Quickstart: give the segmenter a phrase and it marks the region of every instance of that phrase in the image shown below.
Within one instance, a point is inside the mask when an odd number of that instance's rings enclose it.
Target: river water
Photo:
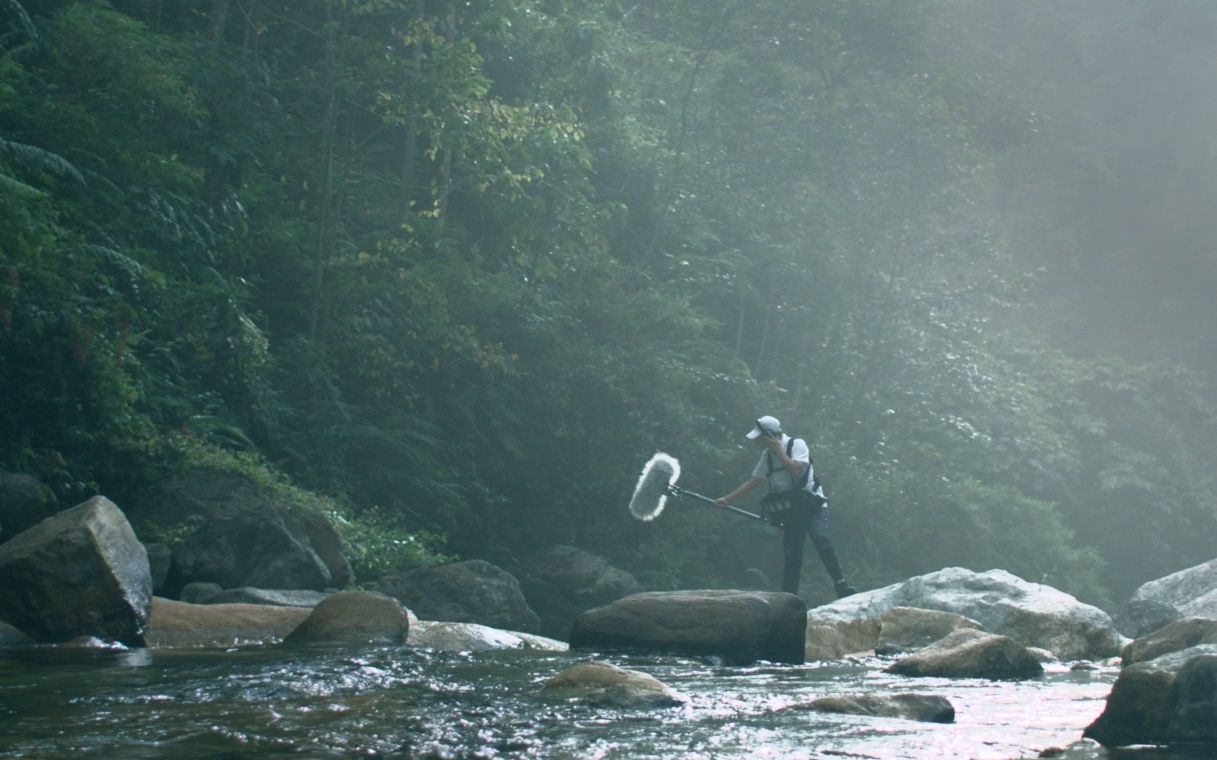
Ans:
[[[438,758],[942,758],[1035,758],[1043,749],[1071,744],[1101,711],[1117,672],[1113,667],[1075,671],[1064,665],[1049,666],[1044,678],[1023,682],[899,678],[882,673],[885,662],[875,657],[824,664],[730,667],[679,657],[604,655],[610,662],[649,673],[689,698],[686,706],[660,709],[622,709],[546,699],[541,690],[546,679],[593,656],[583,653],[498,652],[450,653],[398,648],[327,650],[248,649],[228,651],[127,651],[115,653],[48,648],[0,652],[0,758],[240,758],[363,757]],[[956,710],[956,722],[946,725],[782,709],[828,695],[900,692],[947,696]],[[1186,758],[1192,755],[1148,750],[1131,753],[1087,752],[1086,757]]]

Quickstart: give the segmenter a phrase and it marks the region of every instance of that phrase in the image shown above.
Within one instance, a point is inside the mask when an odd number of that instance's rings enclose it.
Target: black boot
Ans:
[[[857,593],[855,588],[850,585],[844,578],[842,578],[835,581],[835,591],[838,599],[844,598]]]

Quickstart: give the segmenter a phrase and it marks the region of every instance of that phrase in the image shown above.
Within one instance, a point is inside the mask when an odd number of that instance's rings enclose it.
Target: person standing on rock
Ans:
[[[838,599],[853,594],[855,590],[846,580],[829,534],[827,502],[823,489],[815,474],[808,446],[802,439],[793,438],[783,433],[779,420],[771,416],[763,416],[756,420],[755,427],[745,435],[763,450],[751,477],[727,495],[715,501],[721,507],[749,493],[764,483],[768,487],[763,502],[781,524],[783,531],[784,564],[782,590],[797,594],[800,580],[805,534],[809,535],[833,583]]]

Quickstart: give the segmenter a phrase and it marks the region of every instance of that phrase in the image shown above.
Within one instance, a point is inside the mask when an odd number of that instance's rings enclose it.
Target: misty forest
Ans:
[[[807,443],[831,505],[832,535],[848,580],[862,592],[944,569],[1001,570],[1111,612],[1143,584],[1217,557],[1217,106],[1208,87],[1217,73],[1217,5],[1200,0],[111,0],[0,0],[0,470],[38,479],[62,510],[101,494],[126,512],[139,539],[174,551],[168,597],[193,579],[177,551],[214,526],[165,506],[166,484],[232,482],[328,524],[339,536],[350,588],[378,588],[377,579],[477,559],[524,578],[546,549],[573,546],[631,574],[641,590],[779,589],[783,546],[774,529],[676,497],[656,520],[641,523],[626,508],[643,464],[659,450],[679,460],[681,486],[718,498],[750,475],[758,453],[745,435],[764,414]],[[809,546],[800,591],[809,608],[834,601],[833,584]]]

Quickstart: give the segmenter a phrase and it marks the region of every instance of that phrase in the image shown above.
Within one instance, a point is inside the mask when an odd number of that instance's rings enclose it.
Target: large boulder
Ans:
[[[537,635],[514,631],[508,631],[472,623],[418,620],[410,623],[407,645],[441,651],[473,652],[506,650],[567,651],[569,646],[564,642]]]
[[[1149,599],[1128,600],[1118,607],[1112,616],[1114,624],[1118,631],[1124,635],[1135,639],[1154,632],[1183,617],[1182,613],[1171,605]]]
[[[535,554],[523,563],[519,576],[521,588],[530,606],[541,619],[541,632],[547,636],[566,639],[578,615],[591,608],[604,605],[623,597],[643,590],[635,578],[627,572],[613,566],[605,559],[572,546],[556,545]]]
[[[1217,558],[1208,562],[1188,568],[1156,580],[1150,581],[1140,586],[1133,594],[1131,602],[1150,601],[1176,608],[1182,616],[1196,617],[1217,618]]]
[[[304,621],[312,612],[307,608],[245,604],[196,604],[153,597],[145,637],[149,648],[215,648],[271,644],[281,641]]]
[[[171,592],[193,581],[215,582],[226,588],[249,586],[266,588],[305,589],[345,588],[352,580],[351,566],[338,550],[340,539],[324,517],[296,504],[280,491],[260,484],[243,474],[219,470],[201,469],[184,472],[141,494],[132,510],[135,523],[150,532],[182,534],[173,549]]]
[[[1003,570],[992,570],[980,573],[961,568],[948,568],[879,589],[863,592],[814,609],[808,618],[812,624],[863,619],[878,619],[895,607],[911,607],[955,613],[977,621],[985,631],[1005,635],[1026,646],[1047,649],[1063,660],[1083,659],[1098,660],[1117,655],[1124,641],[1105,612],[1051,587],[1025,581]]]
[[[375,589],[397,599],[423,619],[442,621],[475,623],[509,630],[536,632],[541,628],[541,621],[529,606],[515,577],[501,568],[483,560],[470,560],[385,575],[373,585]]]
[[[10,624],[0,621],[0,648],[22,646],[28,645],[34,643],[32,639],[24,633]]]
[[[1153,744],[1207,745],[1212,751],[1217,749],[1217,655],[1217,644],[1192,647],[1123,668],[1112,689],[1103,712],[1083,733],[1107,746]]]
[[[731,663],[745,664],[758,660],[792,663],[803,663],[807,618],[806,605],[799,597],[788,593],[732,590],[692,590],[638,593],[583,613],[577,620],[570,639],[572,649],[624,649],[719,657]]]
[[[186,584],[182,587],[178,595],[179,600],[185,602],[193,604],[206,604],[214,597],[222,592],[223,588],[217,583],[201,581],[197,581]]]
[[[309,547],[323,563],[330,575],[328,588],[337,589],[345,589],[356,581],[352,567],[345,554],[346,545],[330,520],[320,512],[310,509],[297,509],[296,516],[299,520]]]
[[[329,597],[316,606],[305,620],[283,640],[285,645],[320,644],[379,644],[398,645],[407,643],[409,624],[407,614],[397,600],[379,593],[360,591],[340,592]]]
[[[1185,618],[1170,624],[1146,636],[1136,639],[1125,647],[1122,653],[1122,665],[1126,666],[1153,659],[1157,657],[1203,644],[1217,644],[1217,620],[1202,618]]]
[[[804,710],[829,713],[848,714],[941,723],[953,723],[955,716],[954,706],[944,697],[936,695],[906,694],[862,694],[825,697],[791,706],[783,710]]]
[[[130,645],[141,645],[152,591],[152,584],[147,554],[120,509],[105,497],[98,496],[45,520],[0,545],[0,617],[35,638],[52,641],[65,641],[82,634],[111,638]]]
[[[896,607],[885,613],[879,622],[880,630],[875,649],[876,654],[887,655],[918,650],[928,646],[961,629],[980,630],[980,624],[964,616],[948,612],[902,607]]]
[[[148,555],[154,595],[163,592],[167,583],[172,559],[172,548],[164,543],[145,543],[145,549]]]
[[[1028,649],[1008,637],[970,629],[959,629],[931,645],[899,660],[886,669],[893,674],[922,677],[965,678],[982,678],[998,680],[1012,680],[1038,677],[1043,674],[1042,665]]]
[[[563,672],[546,682],[544,689],[547,696],[589,703],[626,707],[654,707],[675,706],[685,703],[686,699],[650,675],[636,671],[625,669],[600,660],[580,664]]]
[[[921,649],[960,628],[979,629],[979,624],[961,615],[935,610],[901,607],[893,607],[878,618],[858,618],[844,619],[834,616],[819,616],[816,609],[810,611],[806,637],[805,654],[806,661],[835,660],[849,655],[870,654],[889,655]]]
[[[52,516],[58,512],[58,502],[52,491],[33,476],[16,473],[0,472],[0,535],[4,535],[0,541],[6,540],[32,527],[42,520]]]
[[[870,654],[877,647],[882,623],[877,619],[862,618],[850,620],[822,619],[815,616],[813,611],[808,620],[805,637],[804,659],[809,662],[838,660],[849,655]]]

